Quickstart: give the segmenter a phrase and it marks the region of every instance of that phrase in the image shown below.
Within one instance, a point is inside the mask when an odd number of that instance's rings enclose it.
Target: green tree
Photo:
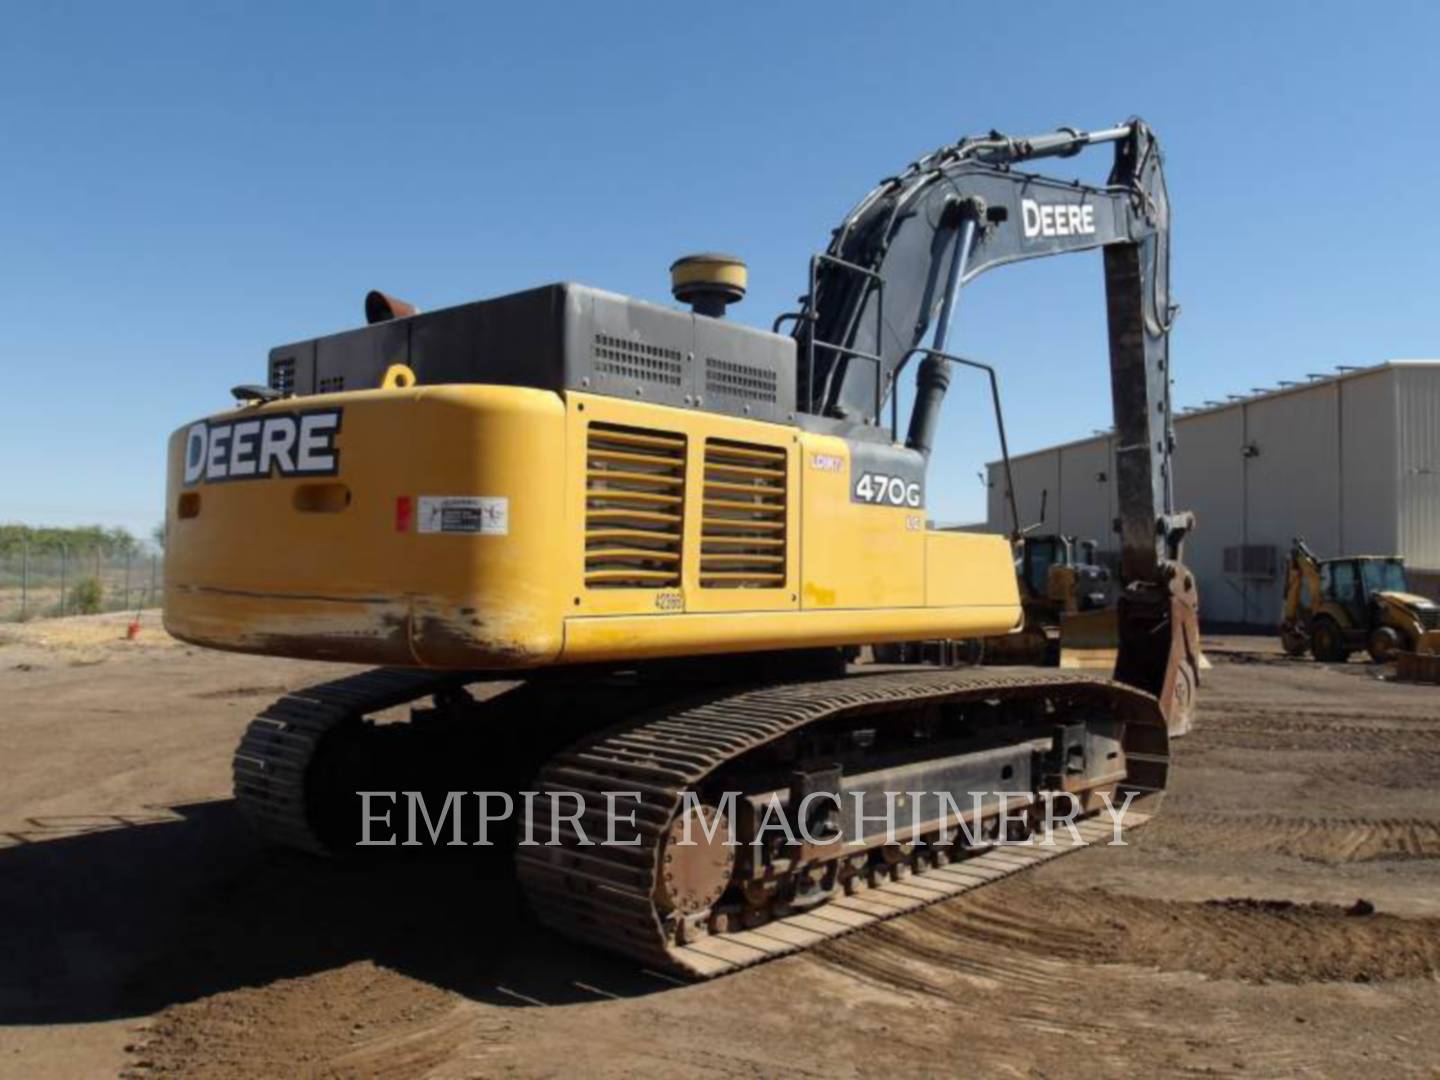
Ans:
[[[31,526],[18,523],[0,524],[0,556],[16,556],[27,543],[32,553],[57,553],[64,549],[72,555],[92,554],[97,550],[104,556],[122,556],[139,551],[139,541],[124,527],[107,527],[96,525],[73,527]]]

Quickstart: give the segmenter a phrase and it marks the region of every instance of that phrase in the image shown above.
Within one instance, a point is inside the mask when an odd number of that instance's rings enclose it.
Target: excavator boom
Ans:
[[[1193,577],[1181,562],[1181,547],[1194,516],[1174,509],[1169,334],[1176,310],[1170,299],[1170,209],[1158,141],[1142,120],[1090,133],[1069,129],[1038,137],[1013,138],[994,133],[938,149],[877,186],[845,217],[826,252],[812,261],[810,290],[794,320],[801,406],[840,423],[877,424],[910,359],[923,352],[907,445],[928,455],[952,360],[921,348],[936,319],[937,349],[941,349],[961,286],[987,270],[1014,262],[1096,249],[1104,253],[1123,594],[1119,601],[1117,678],[1157,694],[1180,730],[1187,728],[1199,677],[1198,609]],[[1114,145],[1114,163],[1104,186],[1057,180],[1015,168],[1039,158],[1068,158],[1097,143]]]

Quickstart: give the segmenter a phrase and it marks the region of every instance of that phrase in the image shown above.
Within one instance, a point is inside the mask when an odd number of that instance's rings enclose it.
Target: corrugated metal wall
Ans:
[[[1399,489],[1399,551],[1410,565],[1419,569],[1440,570],[1440,369],[1419,367],[1397,368],[1398,420],[1397,472]]]
[[[1198,529],[1187,547],[1187,560],[1199,578],[1204,616],[1211,621],[1273,624],[1279,615],[1285,556],[1293,536],[1302,535],[1320,555],[1401,553],[1417,569],[1440,569],[1440,366],[1385,366],[1177,419],[1177,506],[1197,513]],[[1105,549],[1116,547],[1111,525],[1116,513],[1111,440],[1099,437],[1018,458],[1013,469],[1023,524],[1036,520],[1041,489],[1049,491],[1049,509],[1042,529],[1097,538]],[[1274,575],[1225,564],[1226,549],[1250,547],[1273,551]],[[990,528],[1008,529],[1001,468],[991,463]]]
[[[1014,459],[1012,467],[1020,526],[1037,525],[1036,533],[1064,533],[1097,540],[1102,548],[1115,549],[1113,527],[1115,508],[1113,459],[1109,439],[1096,439]],[[1004,498],[1004,473],[999,464],[990,465],[987,518],[990,531],[1006,532],[1009,528],[1009,509]]]
[[[1390,554],[1398,552],[1398,496],[1396,458],[1396,391],[1398,370],[1383,370],[1339,382],[1341,406],[1342,506],[1336,550],[1325,554]]]
[[[1185,558],[1198,579],[1205,618],[1216,621],[1241,622],[1245,617],[1244,581],[1227,579],[1223,574],[1223,546],[1244,543],[1244,459],[1238,451],[1244,440],[1243,416],[1239,408],[1212,412],[1184,419],[1183,427],[1177,424],[1176,505],[1196,513],[1197,529],[1186,545]]]
[[[1294,536],[1302,536],[1318,554],[1331,554],[1340,552],[1340,502],[1339,397],[1336,384],[1327,384],[1303,391],[1245,402],[1235,410],[1244,414],[1244,446],[1250,447],[1254,455],[1246,457],[1238,445],[1232,452],[1244,461],[1245,517],[1243,542],[1226,536],[1224,543],[1273,548],[1277,573],[1271,578],[1248,576],[1243,581],[1245,600],[1243,622],[1265,624],[1279,621],[1283,586],[1283,558]]]

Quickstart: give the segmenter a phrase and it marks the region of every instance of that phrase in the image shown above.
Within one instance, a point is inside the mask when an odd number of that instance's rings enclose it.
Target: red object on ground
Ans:
[[[127,625],[126,636],[126,640],[135,640],[139,635],[141,627],[139,619],[134,619]]]

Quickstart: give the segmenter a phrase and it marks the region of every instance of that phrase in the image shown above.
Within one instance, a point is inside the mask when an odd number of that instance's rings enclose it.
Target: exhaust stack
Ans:
[[[371,290],[365,297],[364,307],[367,324],[372,325],[398,318],[409,317],[419,313],[419,307],[376,290]]]

